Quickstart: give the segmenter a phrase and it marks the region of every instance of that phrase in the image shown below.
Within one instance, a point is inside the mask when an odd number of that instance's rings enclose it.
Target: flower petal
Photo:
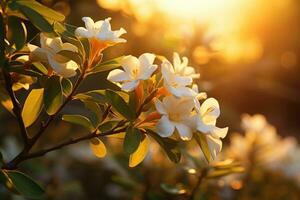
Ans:
[[[132,91],[133,90],[138,86],[139,82],[140,81],[135,80],[133,81],[127,82],[122,84],[122,88],[123,90]]]
[[[200,110],[201,115],[206,118],[205,119],[206,123],[215,124],[216,119],[218,118],[220,114],[220,110],[218,101],[216,99],[212,98],[207,98],[202,104]]]
[[[170,92],[177,97],[193,97],[195,96],[195,92],[190,88],[186,87],[175,87],[177,88],[167,85],[166,83],[165,86],[168,90]]]
[[[184,124],[182,123],[176,123],[175,126],[178,131],[179,134],[182,140],[189,140],[191,139],[193,135],[192,133],[192,129]]]
[[[136,57],[129,55],[122,59],[121,64],[121,65],[127,74],[131,77],[134,75],[133,72],[134,70],[138,70],[140,65],[140,63],[138,59]]]
[[[213,158],[214,159],[215,159],[218,153],[221,152],[222,146],[222,141],[219,139],[217,139],[209,135],[206,136],[209,149]]]
[[[76,36],[80,36],[83,37],[88,38],[92,37],[91,31],[90,33],[86,28],[82,27],[78,27],[77,29],[76,27],[75,34]]]
[[[126,81],[130,80],[130,78],[127,73],[122,70],[118,69],[114,69],[116,70],[113,70],[108,74],[107,79],[110,81],[115,82],[119,82]]]
[[[167,113],[162,102],[158,99],[156,98],[154,101],[156,109],[160,114],[167,114]]]
[[[155,57],[155,55],[150,53],[146,53],[142,54],[141,57],[140,55],[138,59],[139,59],[141,66],[146,67],[151,66],[153,64]]]
[[[56,61],[50,56],[48,56],[48,60],[51,67],[56,73],[66,78],[68,78],[76,75],[76,70],[78,67],[78,66],[74,61],[70,61],[66,63],[60,63]]]
[[[94,22],[92,18],[88,17],[83,17],[82,20],[84,21],[86,29],[89,31],[93,32],[94,28]]]
[[[156,125],[158,133],[161,137],[168,137],[172,135],[175,129],[175,127],[173,123],[171,123],[167,116],[163,115]]]
[[[228,130],[228,127],[224,128],[213,127],[215,128],[212,130],[212,136],[215,138],[225,138],[227,134]]]

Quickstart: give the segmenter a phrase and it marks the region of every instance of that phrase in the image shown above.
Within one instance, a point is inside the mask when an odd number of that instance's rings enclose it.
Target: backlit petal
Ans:
[[[156,125],[158,133],[161,137],[168,137],[172,135],[175,129],[175,128],[174,124],[170,122],[167,116],[163,115]]]

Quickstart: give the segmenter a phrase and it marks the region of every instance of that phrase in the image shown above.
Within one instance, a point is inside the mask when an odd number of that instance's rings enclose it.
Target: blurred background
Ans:
[[[114,28],[123,27],[128,31],[125,37],[128,42],[107,50],[106,55],[112,57],[125,54],[139,55],[144,52],[150,52],[165,55],[170,59],[174,51],[188,57],[191,65],[202,75],[198,83],[201,90],[208,92],[208,96],[212,96],[220,100],[222,111],[222,125],[229,125],[233,130],[238,127],[238,122],[242,113],[261,113],[284,134],[297,136],[297,131],[300,127],[299,119],[300,105],[300,95],[299,91],[300,83],[299,72],[300,34],[300,2],[296,0],[211,0],[82,0],[71,0],[69,4],[61,2],[56,3],[46,2],[68,15],[67,22],[79,26],[84,25],[80,18],[87,15],[96,20],[112,17],[112,23]]]
[[[128,42],[105,50],[104,59],[130,54],[137,56],[145,52],[149,52],[165,56],[171,60],[174,51],[189,58],[189,63],[202,75],[197,82],[201,92],[207,92],[208,96],[218,98],[221,108],[220,127],[229,126],[229,133],[227,139],[228,144],[231,132],[241,132],[241,114],[246,113],[252,114],[259,113],[265,115],[270,124],[274,125],[281,136],[293,136],[299,140],[300,136],[300,26],[300,1],[296,0],[146,0],[71,0],[67,1],[53,0],[41,0],[43,4],[53,8],[67,16],[66,23],[72,24],[76,26],[83,26],[82,17],[91,16],[95,21],[110,17],[113,30],[123,27],[128,31],[124,37]],[[89,152],[85,152],[86,144],[81,144],[68,149],[66,154],[50,154],[49,159],[38,159],[24,165],[24,169],[36,174],[40,180],[49,182],[49,199],[121,199],[152,199],[142,195],[144,191],[152,187],[155,192],[161,181],[160,173],[167,174],[164,181],[183,182],[182,171],[170,163],[161,163],[167,158],[157,156],[150,167],[146,164],[135,169],[127,169],[127,159],[122,156],[121,151],[115,150],[110,153],[111,157],[100,161],[92,156]],[[18,130],[16,123],[5,110],[1,108],[0,115],[0,130],[2,149],[9,149],[7,157],[14,155],[19,151],[13,145],[18,142],[4,135],[16,134]],[[40,145],[63,138],[67,135],[80,133],[81,129],[62,122],[56,122],[50,131],[58,134],[46,137]],[[81,88],[83,90],[88,87],[98,89],[102,87],[96,76]],[[79,109],[77,104],[67,106],[65,111],[70,112]],[[284,180],[277,184],[276,179],[268,179],[269,182],[275,182],[279,188],[288,182]],[[270,195],[257,198],[258,199],[270,199]],[[202,199],[219,199],[220,197],[208,197]],[[230,196],[223,195],[222,199],[231,199]],[[45,169],[50,173],[40,175]],[[159,199],[154,191],[153,199]],[[282,199],[297,199],[297,197],[281,198]],[[120,146],[116,140],[113,145]],[[299,190],[295,189],[295,194],[299,194]],[[145,176],[148,172],[152,177]],[[174,172],[169,175],[168,170]],[[129,178],[132,174],[136,178]],[[282,189],[287,193],[287,188]],[[139,194],[135,196],[130,194]]]

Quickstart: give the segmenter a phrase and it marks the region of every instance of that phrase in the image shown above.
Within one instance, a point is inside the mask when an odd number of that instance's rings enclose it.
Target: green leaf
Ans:
[[[122,59],[126,56],[123,56],[119,57],[103,62],[98,65],[94,67],[90,73],[98,73],[112,70],[121,66],[121,63]]]
[[[149,149],[150,141],[147,135],[144,135],[138,147],[135,152],[130,155],[129,160],[129,167],[134,167],[141,163],[145,158],[147,154]]]
[[[158,135],[158,134],[153,131],[149,129],[146,129],[147,132],[152,138],[156,140],[158,144],[162,147],[165,152],[170,160],[175,163],[181,162],[180,161],[181,157],[181,153],[179,147],[178,148],[178,143],[177,141],[170,138],[163,138]]]
[[[11,16],[9,17],[8,18],[8,26],[10,34],[10,37],[8,38],[10,42],[10,43],[15,45],[15,49],[18,50],[22,49],[26,42],[27,38],[27,33],[25,25],[18,17]]]
[[[43,107],[43,103],[44,89],[42,88],[40,89],[33,89],[29,94],[26,99],[22,112],[22,117],[26,128],[33,124],[38,117]]]
[[[17,171],[11,170],[3,170],[4,172],[10,180],[13,185],[18,192],[26,197],[26,198],[37,199],[41,198],[44,194],[44,191],[40,185],[38,184],[32,179],[29,176]]]
[[[52,26],[51,25],[38,11],[33,9],[25,4],[19,4],[19,2],[28,2],[26,1],[12,1],[12,3],[8,5],[13,6],[28,18],[31,22],[34,25],[40,30],[44,32],[52,32],[53,30]],[[16,5],[11,5],[14,4]]]
[[[187,189],[182,185],[180,184],[176,185],[172,185],[163,183],[160,185],[163,190],[168,193],[174,195],[182,195],[187,193]]]
[[[87,38],[80,38],[80,41],[83,47],[84,52],[84,56],[85,58],[89,58],[90,54],[90,49],[91,49],[89,41]]]
[[[212,156],[209,149],[206,137],[204,134],[197,132],[194,136],[196,141],[200,147],[207,161],[210,162],[213,160]]]
[[[103,123],[98,127],[98,129],[100,132],[101,133],[109,131],[115,128],[120,122],[121,121],[107,121]]]
[[[49,115],[54,115],[59,109],[63,102],[63,94],[59,76],[51,76],[46,82],[45,86],[44,99],[44,103],[46,111]]]
[[[24,6],[28,7],[37,12],[41,15],[51,20],[58,21],[63,21],[65,20],[65,16],[64,15],[49,8],[41,4],[36,1],[20,0],[19,0],[15,2],[17,5],[18,6]]]
[[[135,118],[135,112],[132,110],[130,108],[123,98],[118,94],[115,92],[111,90],[107,90],[106,92],[106,96],[109,102],[117,111],[119,113],[126,118],[130,120],[134,120]]]
[[[65,96],[69,96],[72,92],[73,88],[72,82],[68,79],[66,78],[62,78],[61,80],[61,84],[63,92],[63,93]]]
[[[41,77],[42,75],[42,74],[38,72],[33,70],[25,69],[23,65],[13,65],[15,66],[10,66],[8,69],[9,72],[15,72],[19,74],[28,75],[26,76]]]
[[[82,126],[86,128],[91,132],[92,132],[96,129],[93,126],[91,122],[87,117],[79,115],[63,115],[62,120],[75,124]]]
[[[126,131],[126,133],[123,145],[124,150],[127,154],[131,154],[136,151],[140,143],[142,138],[142,134],[139,129],[132,127],[128,127]]]
[[[103,104],[107,102],[106,94],[105,90],[92,90],[94,91],[90,91],[85,93],[80,93],[74,96],[74,97],[72,98],[77,99],[84,102],[85,101],[91,101],[101,104]]]
[[[0,68],[3,68],[4,67],[5,59],[5,45],[6,47],[5,42],[5,27],[3,19],[3,15],[1,13],[0,18]]]
[[[67,62],[71,60],[72,60],[78,64],[81,65],[82,61],[82,59],[80,55],[76,52],[71,51],[67,50],[64,50],[60,51],[56,54],[61,55],[59,56],[63,58],[63,62]]]
[[[91,111],[92,113],[90,117],[91,120],[94,126],[95,127],[96,127],[100,124],[102,117],[101,109],[99,105],[95,102],[91,101],[85,101],[83,102],[85,106],[85,107]]]
[[[239,166],[237,167],[233,167],[226,169],[219,169],[213,170],[208,173],[207,178],[217,178],[225,176],[236,173],[242,173],[246,170],[243,167]]]
[[[42,63],[38,62],[33,62],[32,64],[34,67],[35,68],[41,72],[45,75],[48,75],[48,70]]]

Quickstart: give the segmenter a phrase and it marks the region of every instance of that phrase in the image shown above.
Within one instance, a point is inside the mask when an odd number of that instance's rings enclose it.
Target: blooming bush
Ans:
[[[8,189],[30,198],[39,198],[43,193],[43,189],[28,176],[18,170],[21,163],[28,160],[46,155],[48,153],[82,141],[89,141],[90,147],[95,156],[101,158],[105,156],[108,150],[104,141],[105,137],[123,138],[123,145],[124,153],[128,155],[129,167],[135,167],[143,161],[153,141],[157,142],[172,162],[178,163],[181,158],[181,150],[189,140],[196,140],[209,163],[222,149],[222,140],[226,135],[229,128],[220,128],[215,125],[220,114],[220,109],[217,100],[213,98],[207,98],[205,93],[199,93],[197,86],[193,84],[193,80],[199,78],[193,67],[188,66],[188,60],[185,56],[181,59],[177,53],[174,54],[172,63],[162,56],[151,53],[144,53],[138,57],[130,55],[125,55],[109,60],[102,61],[104,50],[126,41],[122,36],[127,32],[122,28],[113,32],[110,23],[110,18],[94,22],[90,17],[82,17],[86,27],[75,27],[63,22],[65,17],[61,14],[54,11],[33,0],[6,0],[1,2],[1,15],[0,19],[1,37],[0,71],[2,76],[1,87],[2,105],[13,114],[18,122],[23,143],[23,149],[11,161],[1,157],[1,163],[0,180]],[[33,148],[54,120],[58,119],[85,127],[88,133],[80,137],[67,140],[42,149],[33,150]],[[78,92],[78,87],[91,75],[98,73],[108,74],[106,79],[98,80],[99,84],[109,81],[114,85],[103,90],[91,90],[83,92]],[[64,107],[74,101],[79,101],[93,114],[89,117],[78,114],[64,114],[60,117]],[[24,103],[20,103],[17,94],[22,88],[26,89],[27,93]],[[34,26],[36,30],[34,38],[28,38],[27,29]],[[39,124],[40,128],[36,133],[31,133],[30,128]],[[39,38],[40,44],[34,45],[35,38]]]

